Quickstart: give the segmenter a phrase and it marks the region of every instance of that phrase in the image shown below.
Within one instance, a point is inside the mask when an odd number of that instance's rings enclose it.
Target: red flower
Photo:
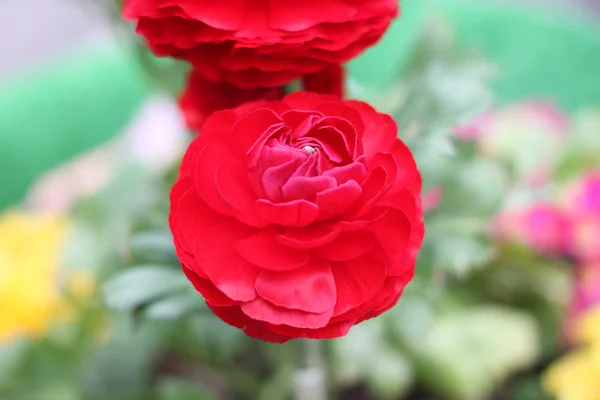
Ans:
[[[247,102],[258,100],[267,100],[272,101],[281,100],[284,96],[284,88],[267,88],[241,89],[226,83],[214,83],[206,80],[196,70],[189,74],[187,85],[180,99],[180,106],[185,118],[187,126],[195,132],[199,131],[207,118],[214,112],[234,108]],[[343,97],[344,68],[339,65],[332,65],[321,71],[303,77],[303,86],[305,90],[317,93],[334,95],[338,97]]]
[[[333,64],[322,70],[313,74],[309,74],[303,77],[303,84],[304,90],[316,93],[329,94],[342,98],[344,97],[344,92],[345,70],[341,65]]]
[[[261,88],[246,90],[238,88],[226,83],[215,83],[205,80],[196,70],[189,75],[186,87],[180,98],[180,106],[185,118],[187,126],[194,131],[199,131],[207,118],[214,112],[237,107],[246,102],[258,100],[279,100],[284,96],[283,88]]]
[[[350,60],[378,41],[398,12],[397,0],[324,0],[316,1],[296,0],[269,0],[252,2],[247,0],[212,1],[206,0],[125,0],[124,17],[138,21],[137,32],[145,38],[151,48],[157,55],[174,57],[189,60],[208,79],[215,82],[228,82],[241,88],[270,87],[282,86],[306,74],[317,72],[330,64],[337,64]]]
[[[378,315],[394,305],[414,273],[415,259],[424,235],[420,194],[421,178],[409,149],[397,137],[397,126],[390,117],[379,113],[365,103],[305,92],[290,94],[281,102],[255,102],[211,115],[184,155],[179,177],[171,192],[170,224],[177,252],[185,273],[215,313],[226,322],[243,330],[250,336],[279,343],[296,337],[331,338],[345,335],[353,325]]]

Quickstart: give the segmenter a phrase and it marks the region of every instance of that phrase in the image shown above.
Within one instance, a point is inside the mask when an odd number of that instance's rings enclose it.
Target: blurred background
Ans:
[[[402,0],[403,14],[381,43],[348,65],[347,95],[368,101],[395,118],[423,173],[427,232],[415,279],[397,306],[382,317],[355,327],[346,338],[322,344],[331,398],[346,400],[549,400],[597,400],[600,370],[594,357],[600,345],[600,169],[600,0]],[[292,398],[299,356],[299,345],[271,346],[253,341],[213,317],[180,272],[167,227],[168,192],[178,160],[190,138],[175,102],[187,72],[181,64],[152,57],[133,33],[133,27],[120,19],[118,0],[4,0],[0,5],[0,234],[0,400],[151,399],[162,400],[213,399],[283,400]]]

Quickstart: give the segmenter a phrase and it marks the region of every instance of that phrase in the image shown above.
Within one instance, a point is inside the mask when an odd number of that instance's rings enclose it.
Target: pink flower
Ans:
[[[482,137],[489,129],[492,124],[493,120],[493,113],[487,113],[479,116],[474,119],[467,124],[458,126],[454,128],[454,134],[456,138],[467,141],[476,140]]]
[[[596,170],[588,173],[573,185],[569,189],[567,192],[565,206],[571,214],[580,214],[578,215],[593,214],[600,215],[600,170]]]
[[[572,293],[571,300],[565,322],[567,337],[571,338],[581,315],[587,311],[600,303],[600,262],[595,263],[589,263],[578,266],[576,270],[575,280]]]
[[[590,215],[577,217],[571,222],[571,226],[569,238],[569,246],[571,254],[580,260],[587,261],[596,261],[600,262],[600,215],[588,214]]]
[[[572,221],[569,238],[569,245],[571,253],[577,258],[584,261],[596,261],[600,262],[600,171],[592,171],[583,177],[569,188],[566,195],[566,200],[564,206],[567,214]]]
[[[541,252],[548,252],[554,254],[563,254],[568,247],[568,232],[569,222],[560,209],[553,205],[544,203],[538,203],[532,205],[525,209],[515,212],[508,212],[500,215],[494,225],[494,229],[496,236],[502,240],[518,242],[535,250]]]
[[[441,201],[443,193],[441,186],[436,186],[432,188],[422,196],[422,204],[424,212],[430,211],[437,207]]]
[[[542,101],[528,101],[514,104],[490,113],[484,114],[476,118],[468,124],[455,128],[455,137],[464,140],[476,140],[480,149],[484,154],[500,159],[511,164],[524,181],[533,186],[542,186],[547,182],[565,136],[568,121],[565,115],[556,107],[550,103]]]

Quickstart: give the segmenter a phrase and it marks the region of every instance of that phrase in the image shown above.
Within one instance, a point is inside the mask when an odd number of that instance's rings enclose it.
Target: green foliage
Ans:
[[[534,363],[538,354],[537,327],[533,318],[527,314],[495,306],[482,305],[475,308],[468,308],[456,313],[451,313],[440,318],[414,351],[419,377],[430,389],[444,399],[462,399],[466,400],[483,398],[494,390],[495,386],[504,380],[514,371],[528,367]]]
[[[215,399],[211,396],[200,386],[187,381],[175,378],[165,378],[158,383],[158,400],[212,400]]]
[[[152,301],[163,298],[171,294],[175,294],[190,287],[189,282],[183,274],[178,270],[163,266],[147,265],[145,266],[136,266],[127,270],[105,283],[103,290],[105,301],[108,306],[115,309],[132,311],[137,309]]]
[[[556,178],[562,181],[567,181],[577,177],[583,172],[592,168],[596,168],[600,166],[600,134],[600,109],[589,108],[581,111],[574,116],[569,134],[569,141],[567,147],[561,154],[561,159],[555,171]]]

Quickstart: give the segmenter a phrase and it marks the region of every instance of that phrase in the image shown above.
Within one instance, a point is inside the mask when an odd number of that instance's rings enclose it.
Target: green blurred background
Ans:
[[[493,86],[498,100],[503,103],[530,97],[539,97],[553,99],[568,110],[574,110],[583,105],[600,102],[600,31],[595,18],[564,5],[551,7],[542,3],[532,5],[519,2],[471,0],[403,0],[403,16],[392,28],[382,43],[349,65],[350,74],[356,82],[376,89],[388,86],[401,72],[420,36],[424,24],[431,18],[445,18],[456,27],[459,43],[464,47],[481,53],[497,64],[499,72]],[[86,150],[105,142],[121,131],[150,92],[150,83],[142,73],[132,44],[118,40],[107,34],[105,40],[88,41],[73,49],[48,55],[43,62],[12,66],[9,53],[0,57],[0,132],[0,209],[20,200],[36,178],[45,171]],[[99,10],[88,4],[81,4],[81,8],[91,8],[89,13],[97,15]],[[50,9],[49,3],[40,3],[39,10]],[[26,1],[12,13],[27,9]],[[39,15],[40,24],[50,21]],[[10,30],[3,37],[15,36]],[[50,40],[40,35],[39,41]],[[2,29],[10,29],[10,23]]]

